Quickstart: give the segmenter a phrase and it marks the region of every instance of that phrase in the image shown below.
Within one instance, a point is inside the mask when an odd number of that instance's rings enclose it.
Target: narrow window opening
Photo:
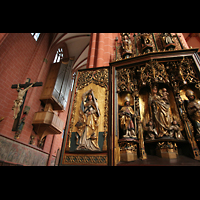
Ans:
[[[40,33],[31,33],[31,34],[35,40],[36,41],[37,41],[40,35]]]
[[[53,63],[57,63],[60,62],[61,59],[63,59],[63,49],[62,48],[58,48],[58,49],[55,56]]]

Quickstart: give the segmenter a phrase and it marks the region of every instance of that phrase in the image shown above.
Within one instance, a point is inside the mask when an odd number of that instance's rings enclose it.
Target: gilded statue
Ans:
[[[174,50],[176,46],[175,41],[174,43],[173,37],[176,37],[174,36],[173,36],[169,33],[162,33],[161,36],[162,44],[164,49],[167,50]]]
[[[121,33],[122,38],[122,42],[123,54],[122,52],[123,57],[128,58],[130,57],[128,56],[132,54],[132,43],[130,37],[130,33]]]
[[[163,35],[165,36],[163,37],[166,44],[167,45],[173,43],[174,43],[173,39],[170,34],[171,33],[164,33]]]
[[[94,95],[92,88],[91,90],[90,90],[83,94],[82,98],[82,102],[80,108],[79,119],[75,126],[76,126],[78,135],[77,138],[80,137],[79,141],[78,146],[75,150],[85,150],[96,151],[100,151],[100,148],[98,144],[98,128],[99,124],[98,123],[100,115],[100,111],[98,105],[97,100]]]
[[[140,36],[139,37],[141,42],[142,53],[149,53],[153,51],[153,49],[151,35],[150,33],[142,33],[138,35]]]
[[[124,102],[124,106],[120,109],[119,113],[120,121],[120,126],[124,133],[123,137],[130,137],[137,138],[135,131],[134,122],[133,123],[133,118],[136,117],[136,116],[131,106],[130,105],[130,99],[129,97],[125,97]]]
[[[170,109],[170,103],[168,97],[169,93],[168,93],[166,88],[160,89],[158,94],[157,90],[157,86],[154,86],[152,91],[154,95],[150,95],[149,99],[149,103],[151,106],[153,118],[153,122],[154,121],[157,128],[158,136],[159,137],[163,137],[164,135],[169,136],[169,129],[171,125]]]
[[[142,40],[143,45],[150,45],[152,43],[150,37],[150,33],[141,33],[142,38],[141,36]]]
[[[24,89],[22,89],[19,87],[19,83],[17,86],[17,89],[16,89],[18,93],[18,96],[16,100],[14,100],[14,107],[13,105],[12,110],[14,110],[14,114],[13,118],[16,119],[18,115],[18,114],[20,111],[20,107],[23,103],[24,99],[23,101],[23,98],[27,90],[32,87],[35,83],[35,82],[31,84],[31,85]]]
[[[194,92],[192,90],[188,89],[186,92],[186,96],[188,99],[189,100],[187,106],[187,110],[188,114],[192,120],[194,122],[196,131],[197,131],[196,136],[200,136],[200,105],[199,101],[195,98]]]
[[[144,127],[144,131],[146,131],[147,135],[146,133],[145,139],[150,139],[154,140],[158,135],[156,128],[154,126],[153,122],[150,120],[146,125],[146,127]]]
[[[174,119],[171,126],[170,126],[169,130],[170,134],[168,135],[171,137],[175,137],[173,138],[184,140],[184,138],[180,130],[180,127],[176,120]]]

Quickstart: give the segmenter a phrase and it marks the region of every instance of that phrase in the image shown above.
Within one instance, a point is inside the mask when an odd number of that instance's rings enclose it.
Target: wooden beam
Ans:
[[[188,41],[192,36],[192,33],[189,33],[189,34],[185,40],[186,40],[187,43]]]
[[[24,88],[28,87],[33,83],[26,83],[24,84],[19,84],[20,89],[21,88]],[[43,84],[43,82],[37,82],[31,87],[36,87],[44,85]],[[11,87],[12,89],[16,89],[18,85],[17,84],[13,84]]]

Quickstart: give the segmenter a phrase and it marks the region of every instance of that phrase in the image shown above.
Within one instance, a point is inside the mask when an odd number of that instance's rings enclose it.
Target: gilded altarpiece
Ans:
[[[173,50],[162,52],[152,52],[137,56],[115,61],[110,63],[110,67],[81,70],[77,72],[76,78],[72,94],[69,112],[64,137],[60,160],[60,165],[116,165],[122,162],[134,162],[138,159],[144,160],[148,159],[148,155],[154,155],[166,159],[175,159],[180,155],[191,157],[200,161],[200,155],[199,151],[200,143],[200,60],[197,54],[198,49],[183,49],[181,50]]]
[[[171,51],[162,53],[157,52],[110,63],[112,67],[113,80],[113,115],[114,117],[113,122],[115,138],[114,145],[114,166],[121,162],[127,162],[134,161],[138,159],[144,160],[148,159],[148,155],[155,155],[167,159],[175,159],[180,155],[192,157],[197,160],[200,160],[199,144],[200,136],[200,87],[199,58],[196,54],[197,49],[185,49],[187,50]]]
[[[109,68],[98,68],[100,69],[86,70],[78,71],[77,74],[72,96],[70,109],[66,127],[61,158],[61,165],[108,165],[108,142],[109,138],[108,134],[109,122]]]

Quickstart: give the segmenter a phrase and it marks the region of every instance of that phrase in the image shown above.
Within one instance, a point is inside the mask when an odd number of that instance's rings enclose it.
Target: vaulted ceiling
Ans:
[[[53,40],[52,45],[56,45],[59,43],[63,43],[63,42],[67,45],[69,56],[70,57],[74,57],[74,59],[72,69],[82,69],[86,68],[87,62],[88,53],[89,49],[89,45],[91,33],[56,33]]]
[[[200,33],[183,33],[184,36],[187,43],[189,40],[191,39],[189,38],[195,37],[200,43]]]

